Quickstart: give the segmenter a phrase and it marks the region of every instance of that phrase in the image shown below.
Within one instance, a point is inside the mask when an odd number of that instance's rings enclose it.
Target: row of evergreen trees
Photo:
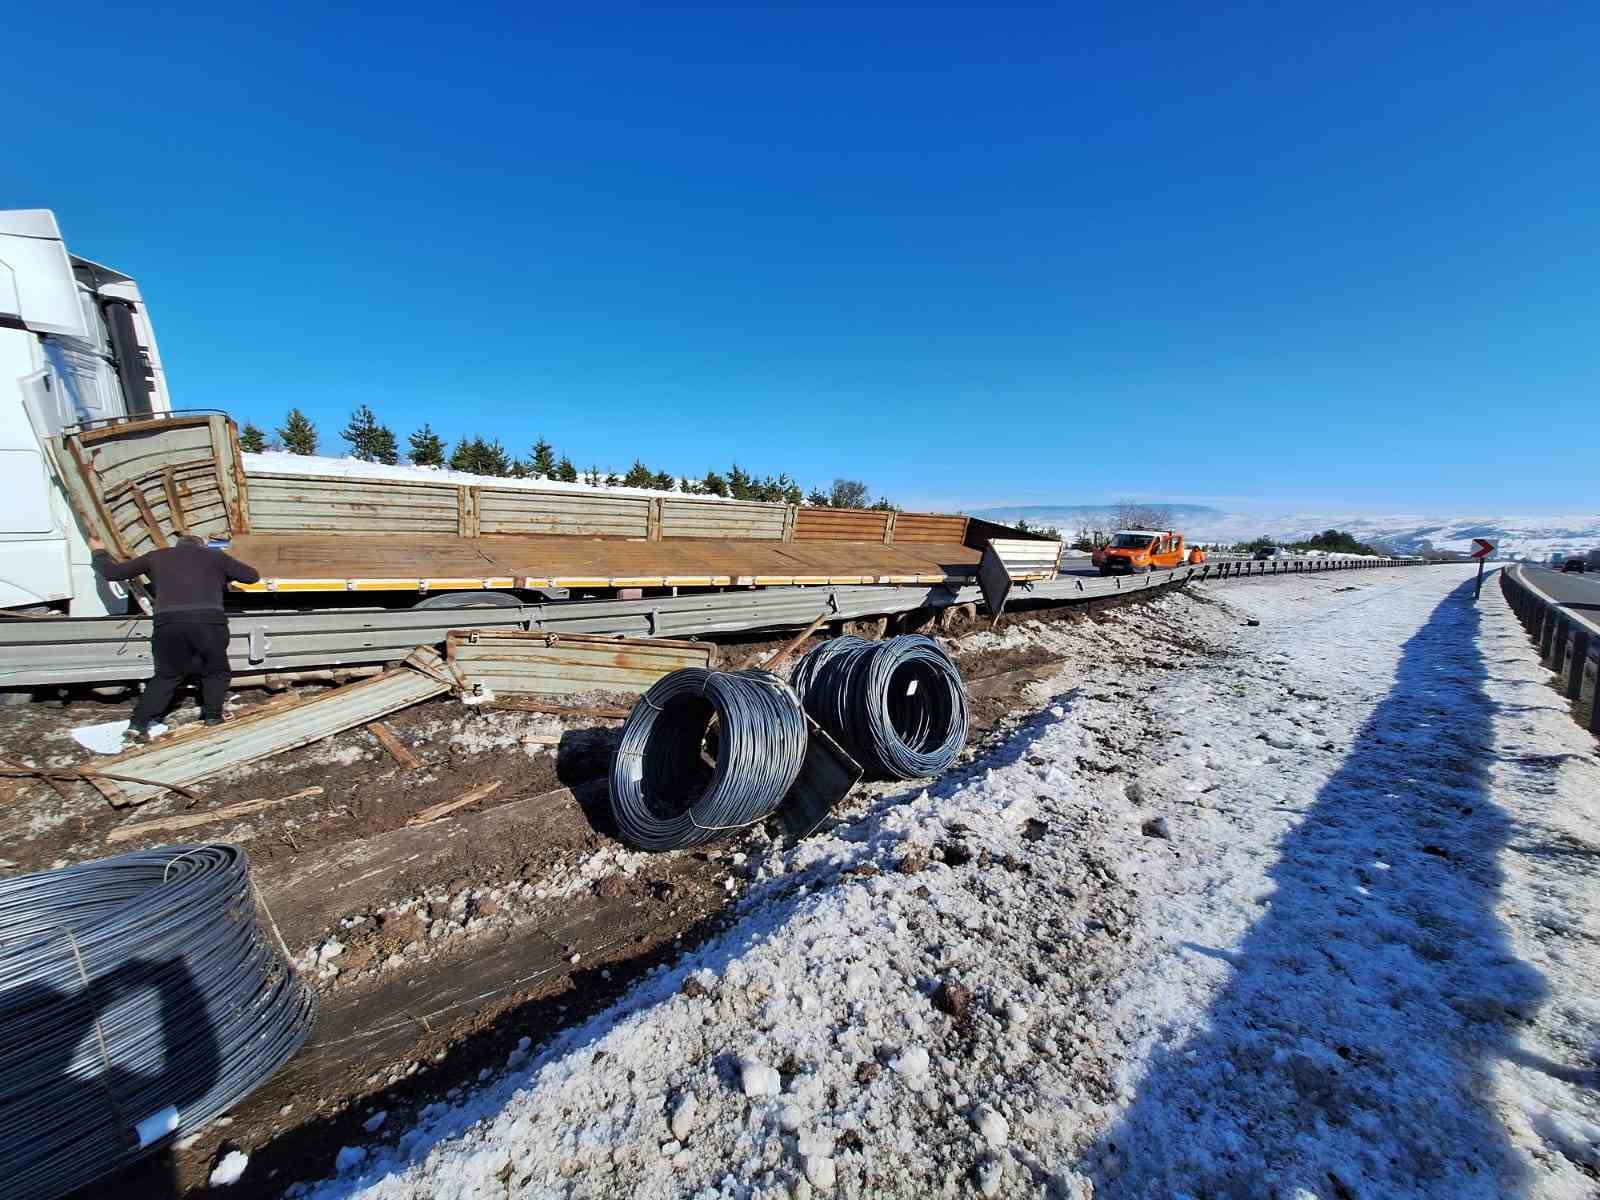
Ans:
[[[439,467],[493,477],[538,478],[604,487],[620,486],[749,500],[850,508],[897,509],[886,497],[870,503],[868,485],[858,480],[835,478],[830,489],[814,488],[807,494],[788,473],[756,477],[734,463],[725,474],[710,470],[700,479],[680,478],[667,471],[653,471],[637,458],[624,475],[592,466],[581,472],[566,454],[557,459],[553,446],[541,436],[524,459],[510,455],[498,438],[464,437],[448,450],[445,442],[427,423],[409,436],[407,458],[413,465]],[[349,446],[349,457],[392,466],[400,461],[398,442],[392,430],[378,422],[369,406],[358,406],[340,436]],[[271,446],[299,455],[316,455],[319,436],[315,425],[299,408],[291,408],[271,444],[263,430],[247,421],[239,437],[243,450],[259,453]]]

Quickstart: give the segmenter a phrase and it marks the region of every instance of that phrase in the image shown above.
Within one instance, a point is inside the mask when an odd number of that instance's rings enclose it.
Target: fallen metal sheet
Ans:
[[[1004,605],[1013,585],[1013,578],[1005,562],[992,543],[984,548],[978,571],[978,581],[985,605],[993,622],[997,622],[1004,610]]]
[[[97,769],[165,783],[188,785],[210,778],[224,771],[303,746],[451,690],[454,685],[444,663],[434,650],[419,647],[403,664],[378,676],[308,698],[284,697],[249,710],[218,726],[196,725],[159,739],[152,745],[95,763]],[[115,807],[140,804],[166,791],[163,787],[96,781],[96,786]]]
[[[990,540],[985,548],[986,553],[992,551],[1004,565],[1012,580],[1052,578],[1056,575],[1063,547],[1060,541],[997,539]]]
[[[807,715],[808,742],[800,773],[773,816],[787,846],[791,847],[817,829],[832,809],[863,776],[863,769],[831,736]]]
[[[594,691],[641,694],[667,673],[687,667],[710,667],[713,651],[709,644],[684,641],[639,639],[563,633],[496,630],[458,630],[447,637],[447,659],[462,674],[472,695],[571,695]]]

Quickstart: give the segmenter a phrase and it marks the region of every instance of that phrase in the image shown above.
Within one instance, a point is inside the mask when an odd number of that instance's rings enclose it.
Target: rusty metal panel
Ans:
[[[570,695],[593,691],[641,694],[664,675],[685,667],[710,667],[713,650],[707,643],[502,630],[465,630],[452,632],[447,639],[447,657],[475,694],[490,692],[496,695]]]
[[[896,514],[892,540],[897,544],[962,544],[965,535],[968,517],[955,515],[900,512]]]
[[[161,418],[109,424],[49,439],[51,463],[78,518],[120,553],[131,557],[161,546],[169,535],[184,530],[204,537],[227,532],[233,523],[228,506],[235,493],[227,470],[232,458],[231,424],[221,417],[198,416]],[[170,511],[173,498],[184,508],[180,515]]]
[[[668,496],[662,499],[661,537],[758,539],[782,540],[787,516],[787,505],[775,503],[688,499]]]
[[[483,534],[506,533],[641,537],[647,536],[650,497],[546,490],[485,487],[481,489],[479,528]]]
[[[456,484],[364,478],[257,473],[249,477],[249,519],[253,533],[324,531],[376,533],[459,533],[460,501]]]
[[[432,649],[419,648],[400,666],[372,678],[308,698],[286,697],[244,712],[220,726],[197,725],[157,740],[154,744],[96,762],[97,769],[164,783],[193,784],[234,768],[299,747],[371,721],[450,690],[443,663]],[[101,781],[96,785],[115,806],[139,804],[163,793],[164,789],[158,786]]]
[[[795,516],[794,541],[883,541],[891,514],[883,511],[818,507],[801,507]]]

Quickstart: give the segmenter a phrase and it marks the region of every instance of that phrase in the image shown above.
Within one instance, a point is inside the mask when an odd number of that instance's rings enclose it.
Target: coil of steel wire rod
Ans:
[[[57,1197],[103,1177],[223,1113],[271,1075],[306,1040],[314,1019],[314,997],[258,923],[246,856],[238,847],[213,843],[144,851],[0,881],[0,1178],[8,1198]]]
[[[640,849],[661,850],[699,845],[729,831],[763,820],[777,808],[798,775],[806,750],[807,725],[797,697],[784,682],[766,671],[723,672],[690,667],[665,676],[649,689],[627,717],[610,773],[611,806],[622,838]]]
[[[846,748],[868,771],[881,777],[911,779],[935,775],[950,766],[966,740],[968,721],[967,702],[957,668],[936,641],[916,633],[875,642],[848,635],[819,644],[797,664],[791,682],[810,716]]]

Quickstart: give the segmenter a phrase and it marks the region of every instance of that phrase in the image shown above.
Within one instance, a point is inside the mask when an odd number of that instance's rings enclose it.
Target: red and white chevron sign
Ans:
[[[1482,538],[1473,538],[1474,549],[1471,553],[1471,556],[1480,560],[1492,553],[1495,549],[1495,544]]]

